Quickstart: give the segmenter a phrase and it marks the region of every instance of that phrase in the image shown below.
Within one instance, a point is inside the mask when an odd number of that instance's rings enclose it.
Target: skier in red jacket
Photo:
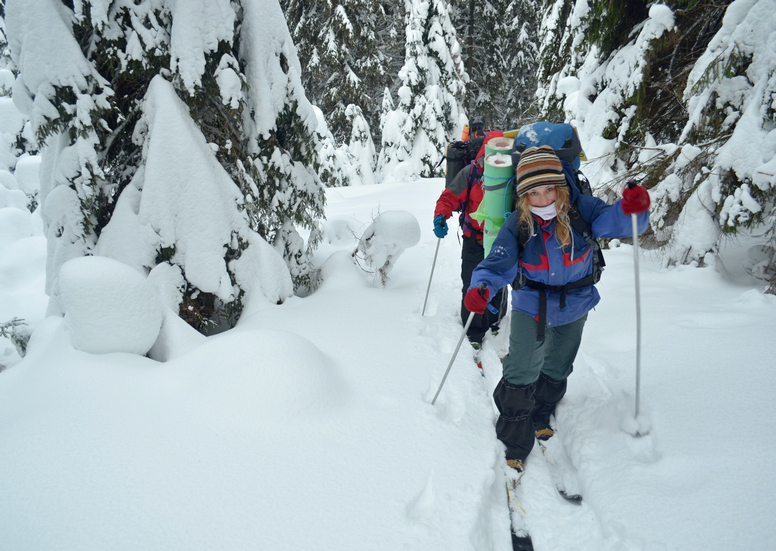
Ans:
[[[470,214],[477,210],[483,198],[482,176],[485,145],[490,139],[503,136],[503,132],[493,131],[488,133],[475,160],[457,174],[443,192],[437,201],[434,216],[434,233],[440,239],[446,236],[448,229],[446,220],[451,217],[454,211],[460,209],[461,213],[459,219],[463,234],[461,271],[462,287],[461,317],[464,325],[469,316],[469,311],[463,304],[463,299],[469,287],[473,269],[484,259],[483,234],[483,222],[472,218]],[[484,314],[475,314],[467,333],[468,339],[475,350],[480,350],[483,338],[490,329],[497,334],[502,313],[503,288],[495,294],[490,302],[498,312],[494,314],[487,309]]]

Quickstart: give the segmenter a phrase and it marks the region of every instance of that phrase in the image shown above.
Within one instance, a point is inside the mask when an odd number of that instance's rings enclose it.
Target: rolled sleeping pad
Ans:
[[[486,156],[495,153],[499,153],[510,154],[512,150],[514,139],[505,137],[496,137],[489,140],[485,145],[485,150],[484,152]]]
[[[484,164],[483,189],[484,193],[483,200],[478,211],[482,210],[484,215],[483,245],[487,256],[498,233],[506,218],[512,212],[514,196],[514,171],[511,159],[512,140],[507,138],[504,152],[496,152],[485,155]],[[490,141],[486,146],[486,151],[489,145],[500,148],[501,144],[493,144],[498,140],[504,140],[502,137]]]

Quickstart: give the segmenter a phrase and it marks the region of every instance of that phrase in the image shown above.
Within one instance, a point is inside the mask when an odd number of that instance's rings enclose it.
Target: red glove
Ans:
[[[468,311],[483,315],[487,306],[490,293],[487,288],[481,290],[479,287],[469,289],[464,298],[464,304]]]
[[[631,181],[622,193],[621,207],[625,215],[637,214],[646,211],[650,205],[650,198],[646,189],[642,186],[636,184],[635,182]]]

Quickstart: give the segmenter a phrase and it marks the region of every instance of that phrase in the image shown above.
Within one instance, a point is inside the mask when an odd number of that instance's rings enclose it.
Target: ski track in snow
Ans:
[[[574,504],[560,496],[555,487],[547,461],[537,443],[526,462],[526,470],[521,480],[522,504],[526,512],[526,523],[536,551],[566,549],[615,549],[618,544],[627,544],[627,538],[617,530],[609,528],[597,510],[594,501],[588,501],[591,489],[582,484],[583,503]],[[484,348],[483,355],[487,389],[491,394],[501,377],[500,351],[506,352],[508,345],[508,332],[500,332],[498,337],[487,342]],[[558,433],[553,438],[562,438],[565,431],[562,425],[557,424]],[[498,478],[501,486],[505,486],[506,478],[502,476]],[[495,417],[497,411],[493,403]]]
[[[582,483],[584,502],[580,505],[572,504],[560,496],[556,490],[546,460],[537,444],[529,457],[526,470],[521,483],[526,511],[526,521],[536,551],[546,550],[601,549],[634,548],[622,526],[608,526],[603,513],[596,505],[596,499],[588,500],[588,496],[595,491]],[[460,297],[460,259],[450,254],[451,246],[439,255],[425,316],[430,319],[423,329],[423,335],[430,338],[437,351],[451,356],[462,333],[458,310]],[[510,313],[501,322],[499,334],[495,337],[489,333],[486,337],[481,356],[485,377],[481,379],[484,390],[490,397],[501,376],[501,358],[507,353],[510,324]],[[486,525],[497,525],[496,520],[486,518],[487,514],[508,515],[503,450],[496,458],[494,469],[496,475],[491,488],[487,492],[495,501],[496,507],[481,505],[480,522]],[[465,369],[477,370],[471,349],[465,338],[440,396],[452,391],[450,377],[456,377],[456,370]],[[451,334],[448,326],[430,322],[433,317],[443,314],[457,322],[459,330]],[[451,407],[446,413],[447,419],[452,422],[461,418],[465,410]],[[498,413],[491,399],[494,424]],[[557,437],[562,437],[565,428],[559,424]],[[604,390],[606,386],[602,379],[597,379]],[[503,510],[498,509],[498,503],[503,503]]]
[[[709,474],[697,472],[714,440],[676,426],[675,418],[690,426],[688,414],[696,403],[712,402],[719,391],[714,385],[693,389],[690,385],[704,379],[709,365],[723,366],[738,353],[728,346],[716,351],[706,332],[758,325],[752,304],[773,306],[768,296],[724,282],[713,269],[697,270],[688,266],[664,271],[647,252],[642,263],[642,384],[639,420],[634,420],[635,320],[632,247],[624,246],[605,252],[608,268],[599,287],[603,302],[590,314],[567,394],[556,412],[556,431],[577,471],[584,502],[577,506],[563,499],[555,490],[548,465],[538,446],[532,451],[522,483],[529,530],[536,551],[664,550],[675,549],[726,549],[735,544],[735,533],[722,521],[710,521],[708,496],[725,497],[730,491],[709,483]],[[444,361],[430,368],[428,399],[434,394],[462,331],[460,316],[460,245],[455,217],[448,221],[450,232],[441,244],[424,317],[420,318],[419,333]],[[442,419],[455,425],[476,412],[467,403],[465,384],[480,384],[491,405],[491,428],[498,414],[490,397],[501,376],[500,358],[508,349],[509,315],[502,322],[498,336],[487,335],[481,356],[485,378],[476,378],[472,350],[464,340],[436,406]],[[483,489],[477,518],[470,534],[472,549],[509,550],[512,544],[501,535],[509,521],[503,470],[503,448],[491,430],[495,448],[492,483]],[[418,315],[423,304],[436,240],[421,241],[425,257],[418,287]],[[632,436],[632,425],[650,428],[654,415],[656,427],[643,436]],[[737,522],[744,523],[751,506],[736,512]],[[758,329],[749,342],[758,342],[769,330]],[[756,548],[763,541],[753,534],[748,541]],[[675,364],[678,368],[666,371],[663,366]],[[702,429],[714,420],[699,421]],[[666,445],[675,445],[666,458]],[[706,447],[692,450],[695,442]]]

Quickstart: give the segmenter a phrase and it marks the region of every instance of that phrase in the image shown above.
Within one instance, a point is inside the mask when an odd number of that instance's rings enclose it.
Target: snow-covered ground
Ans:
[[[314,295],[250,309],[234,330],[208,338],[187,340],[189,350],[164,363],[128,353],[93,355],[74,349],[62,318],[44,318],[46,300],[43,291],[45,240],[38,236],[0,243],[0,322],[17,315],[38,324],[25,359],[0,373],[0,548],[4,551],[157,549],[174,550],[510,550],[502,449],[494,434],[495,412],[489,397],[500,376],[499,352],[504,352],[508,330],[485,341],[483,379],[464,345],[435,406],[430,404],[460,336],[459,245],[453,231],[441,243],[425,315],[421,313],[437,242],[430,222],[442,179],[328,190],[327,237],[315,256],[327,279]],[[770,524],[776,513],[775,439],[776,296],[769,296],[732,261],[724,269],[661,268],[659,258],[648,253],[641,259],[642,333],[641,411],[652,427],[647,436],[635,437],[622,430],[633,420],[636,330],[632,247],[623,245],[606,253],[607,267],[599,287],[603,300],[589,318],[567,395],[558,409],[558,434],[578,471],[584,502],[580,507],[564,502],[552,488],[546,461],[535,449],[523,480],[527,520],[536,550],[768,550],[776,548],[776,536]],[[400,256],[383,289],[349,260],[357,238],[380,211],[408,210],[420,222],[421,241]]]

